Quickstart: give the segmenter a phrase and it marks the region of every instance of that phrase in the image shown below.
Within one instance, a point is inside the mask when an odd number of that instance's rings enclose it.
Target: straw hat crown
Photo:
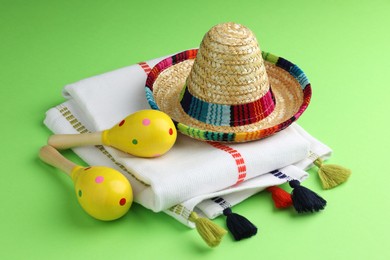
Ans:
[[[192,96],[209,103],[229,105],[236,105],[250,103],[259,99],[269,92],[270,86],[260,49],[257,41],[251,30],[239,24],[231,23],[223,23],[213,27],[207,32],[202,41],[192,68],[187,80],[187,87]]]

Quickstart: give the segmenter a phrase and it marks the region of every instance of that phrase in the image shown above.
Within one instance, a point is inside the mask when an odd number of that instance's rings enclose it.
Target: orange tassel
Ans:
[[[286,208],[292,206],[292,202],[291,195],[287,192],[281,188],[276,186],[270,186],[272,187],[268,187],[266,190],[271,193],[274,204],[276,208]]]

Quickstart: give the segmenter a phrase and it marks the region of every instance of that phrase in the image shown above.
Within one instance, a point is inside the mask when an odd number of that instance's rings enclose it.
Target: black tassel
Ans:
[[[324,209],[326,205],[327,202],[321,197],[316,193],[305,187],[301,186],[299,181],[297,180],[293,180],[289,182],[289,184],[293,189],[291,193],[291,197],[293,202],[294,207],[298,213],[313,212],[317,212]]]
[[[223,210],[223,214],[227,217],[226,222],[227,222],[227,226],[229,230],[233,235],[235,240],[238,241],[245,238],[248,238],[255,235],[257,232],[257,227],[250,222],[249,220],[242,216],[231,211],[231,208],[227,208]]]

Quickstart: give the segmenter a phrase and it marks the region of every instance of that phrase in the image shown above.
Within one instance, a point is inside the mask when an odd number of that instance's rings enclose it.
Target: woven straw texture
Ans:
[[[200,46],[199,50],[189,50],[163,60],[153,68],[148,77],[146,84],[146,91],[148,100],[152,108],[159,109],[165,112],[176,122],[179,131],[192,137],[203,140],[230,142],[242,142],[260,139],[280,131],[296,120],[306,108],[309,103],[311,95],[311,87],[305,75],[297,66],[286,60],[268,53],[262,53],[255,37],[251,31],[245,27],[234,23],[228,23],[215,26],[205,35]]]
[[[211,103],[224,104],[237,104],[248,103],[257,100],[269,90],[269,82],[262,57],[261,52],[256,39],[250,30],[237,24],[229,23],[215,26],[206,34],[201,44],[194,64],[188,78],[187,83],[188,89],[191,94],[201,99]]]

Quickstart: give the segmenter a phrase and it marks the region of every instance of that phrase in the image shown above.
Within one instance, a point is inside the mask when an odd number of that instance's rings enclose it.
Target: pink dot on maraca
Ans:
[[[98,176],[95,178],[95,182],[98,183],[102,183],[104,181],[104,177],[102,176]]]
[[[151,121],[150,119],[146,118],[144,119],[143,119],[142,123],[145,127],[146,126],[150,125]]]

